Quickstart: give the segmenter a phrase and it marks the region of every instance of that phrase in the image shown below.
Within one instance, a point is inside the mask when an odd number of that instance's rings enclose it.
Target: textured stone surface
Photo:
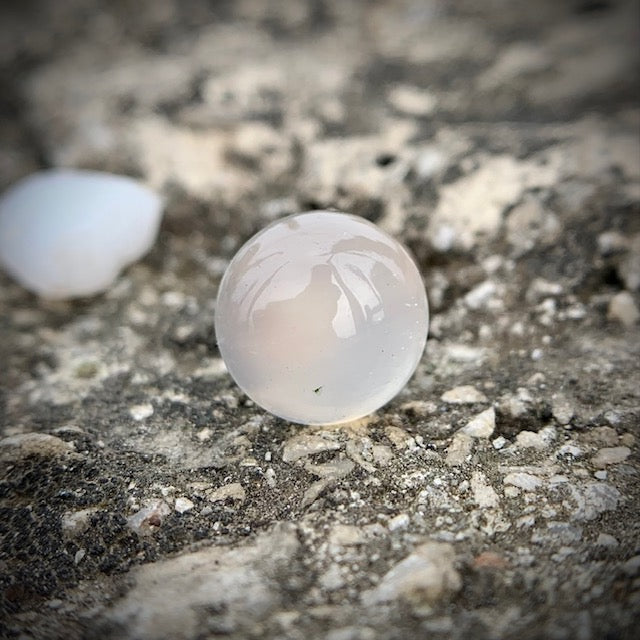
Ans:
[[[159,190],[167,203],[158,241],[148,257],[127,269],[104,295],[71,303],[42,302],[0,274],[0,425],[0,556],[0,636],[61,640],[151,637],[342,640],[635,638],[639,622],[638,561],[640,486],[638,475],[640,325],[608,317],[611,301],[621,294],[638,309],[640,202],[637,4],[630,2],[420,1],[342,2],[257,1],[37,2],[2,4],[0,20],[0,187],[47,166],[73,166],[131,175]],[[427,286],[433,313],[429,344],[414,376],[393,402],[359,422],[330,427],[299,427],[263,413],[234,385],[219,356],[213,326],[215,299],[223,271],[241,243],[274,219],[316,207],[335,207],[374,220],[412,249]],[[490,437],[473,438],[460,430],[491,406],[496,419]],[[473,404],[444,401],[443,393],[474,387]]]

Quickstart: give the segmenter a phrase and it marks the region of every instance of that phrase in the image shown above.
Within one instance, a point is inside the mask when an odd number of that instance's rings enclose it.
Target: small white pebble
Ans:
[[[613,536],[609,534],[605,533],[600,533],[596,541],[596,545],[600,546],[611,547],[615,547],[619,545],[618,540]]]
[[[405,513],[401,513],[394,517],[389,520],[388,525],[388,529],[391,531],[407,528],[410,522],[409,515]]]
[[[487,438],[491,436],[495,428],[495,411],[492,407],[475,416],[467,425],[460,430],[460,432],[475,438]]]
[[[560,425],[568,425],[574,415],[574,410],[569,400],[561,394],[554,394],[552,401],[552,413],[554,417]]]
[[[181,514],[190,510],[194,508],[194,503],[187,498],[183,497],[178,497],[175,502],[175,506],[174,507],[177,512]]]
[[[389,91],[388,99],[391,105],[398,111],[404,114],[412,116],[427,116],[432,114],[437,105],[437,100],[435,95],[430,91],[417,87],[409,85],[397,85]]]
[[[464,296],[464,301],[469,308],[475,310],[485,306],[496,292],[497,288],[495,284],[491,280],[486,280],[475,287]]]
[[[270,488],[275,488],[277,485],[277,480],[275,472],[271,466],[265,472],[265,479],[267,483]]]
[[[197,432],[196,437],[202,442],[203,442],[210,439],[212,435],[212,430],[208,427],[204,427],[204,428]]]
[[[504,483],[527,491],[534,491],[542,485],[542,481],[536,476],[522,472],[515,472],[506,475],[504,479]]]
[[[450,404],[469,404],[486,402],[487,400],[486,396],[471,385],[462,385],[449,390],[442,394],[441,400]]]
[[[0,199],[0,263],[18,282],[31,291],[46,298],[61,299],[94,295],[108,289],[123,268],[142,257],[154,244],[161,217],[162,202],[157,194],[128,177],[90,171],[50,170],[31,175],[10,188]]]
[[[567,444],[560,447],[557,452],[557,456],[562,457],[570,456],[574,458],[578,458],[583,455],[583,451],[578,447],[571,444]]]
[[[608,474],[606,470],[599,470],[594,473],[594,477],[599,480],[606,480],[608,476]]]
[[[544,449],[547,445],[543,437],[538,433],[524,430],[517,434],[515,442],[516,447],[521,448],[525,448]]]
[[[608,424],[614,427],[621,423],[622,417],[619,412],[613,410],[609,410],[603,415]]]
[[[130,407],[129,412],[132,418],[137,421],[141,421],[149,417],[154,414],[154,407],[150,404],[143,404]]]
[[[508,440],[502,436],[499,436],[492,441],[493,446],[496,450],[500,450],[501,449],[508,443]]]
[[[611,320],[617,320],[626,327],[631,327],[637,322],[640,317],[640,312],[635,304],[633,297],[629,292],[624,291],[617,294],[611,299],[608,310],[608,318]]]

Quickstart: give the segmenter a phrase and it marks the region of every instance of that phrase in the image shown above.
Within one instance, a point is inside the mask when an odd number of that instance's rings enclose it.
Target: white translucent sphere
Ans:
[[[40,172],[24,179],[9,189],[0,199],[0,264],[24,287],[44,297],[56,299],[86,296],[101,292],[109,287],[123,267],[138,259],[148,251],[155,241],[161,217],[162,203],[157,194],[129,177],[97,172],[60,169]]]
[[[271,413],[296,423],[327,424],[353,420],[373,412],[393,398],[411,378],[424,350],[428,327],[428,306],[423,282],[415,263],[401,244],[368,221],[351,215],[317,210],[276,221],[249,240],[233,258],[221,282],[217,300],[215,324],[218,347],[232,377],[248,396]]]

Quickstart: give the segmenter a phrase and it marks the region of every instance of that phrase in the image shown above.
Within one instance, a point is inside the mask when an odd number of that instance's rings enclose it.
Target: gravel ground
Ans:
[[[275,0],[115,2],[3,3],[0,18],[0,189],[42,166],[73,166],[123,173],[142,179],[166,197],[166,213],[157,245],[104,295],[71,303],[41,301],[0,275],[0,637],[46,639],[316,639],[336,640],[633,638],[640,622],[640,505],[638,442],[640,427],[640,113],[637,3],[620,1],[410,0],[360,2]],[[267,415],[236,388],[217,353],[213,324],[216,290],[225,267],[241,243],[275,217],[328,206],[372,219],[411,247],[424,276],[433,315],[427,349],[414,378],[392,403],[358,423],[327,427],[300,427]]]

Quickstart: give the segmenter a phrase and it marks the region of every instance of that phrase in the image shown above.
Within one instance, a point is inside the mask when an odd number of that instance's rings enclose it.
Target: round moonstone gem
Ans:
[[[428,304],[421,275],[405,248],[382,230],[362,218],[337,212],[313,211],[280,219],[255,235],[235,255],[222,280],[217,298],[215,325],[218,346],[230,374],[252,400],[275,415],[296,423],[329,424],[358,419],[380,408],[401,390],[413,373],[424,350],[428,327]]]

